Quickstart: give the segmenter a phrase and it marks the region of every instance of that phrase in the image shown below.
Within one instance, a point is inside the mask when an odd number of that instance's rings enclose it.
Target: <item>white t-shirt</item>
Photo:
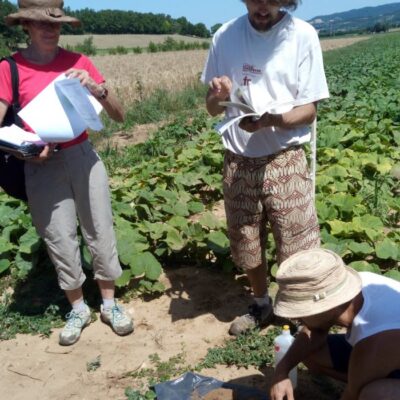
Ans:
[[[256,111],[262,113],[273,108],[276,113],[286,112],[295,106],[307,104],[329,97],[329,93],[323,66],[322,54],[318,36],[314,28],[309,24],[286,13],[282,19],[269,30],[265,32],[259,32],[252,27],[247,14],[225,24],[215,33],[201,80],[207,84],[213,77],[225,75],[233,81],[233,94],[239,87],[248,94]],[[276,153],[288,147],[302,144],[310,141],[310,127],[306,126],[288,130],[274,127],[265,128],[252,134],[240,129],[237,122],[223,134],[223,145],[233,153],[250,157],[260,157]],[[226,116],[240,115],[240,111],[227,106]]]
[[[353,346],[363,339],[381,332],[396,329],[400,329],[400,282],[394,280],[380,275],[368,272],[361,272],[360,275],[362,282],[362,293],[364,298],[364,302],[360,311],[355,317],[346,337],[347,341]]]

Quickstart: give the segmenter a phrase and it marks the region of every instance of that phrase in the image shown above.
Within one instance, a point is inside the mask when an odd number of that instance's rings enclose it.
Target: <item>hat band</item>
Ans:
[[[333,295],[340,291],[345,285],[347,282],[348,278],[347,274],[344,280],[338,285],[334,288],[311,295],[303,295],[299,294],[299,295],[292,291],[291,293],[285,294],[280,294],[281,299],[296,300],[313,300],[314,302],[318,302],[327,298],[328,297]]]

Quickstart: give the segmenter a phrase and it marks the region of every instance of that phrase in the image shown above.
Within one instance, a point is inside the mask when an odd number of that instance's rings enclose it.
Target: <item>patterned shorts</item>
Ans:
[[[312,182],[303,148],[299,147],[292,147],[274,155],[257,158],[239,156],[227,150],[225,154],[223,182],[225,206],[232,257],[237,266],[245,270],[253,269],[266,262],[265,255],[267,236],[267,225],[269,224],[276,243],[278,265],[291,255],[299,251],[320,246],[319,226],[314,203]]]

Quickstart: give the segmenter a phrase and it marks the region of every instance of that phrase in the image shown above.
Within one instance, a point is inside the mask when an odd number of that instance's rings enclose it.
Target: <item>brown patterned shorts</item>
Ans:
[[[227,150],[225,154],[223,182],[225,206],[232,257],[236,265],[244,270],[253,269],[266,262],[265,255],[267,239],[267,226],[269,222],[276,244],[278,265],[291,255],[299,251],[320,246],[320,235],[313,195],[313,187],[304,150],[300,147],[292,147],[274,155],[257,158],[239,156]]]

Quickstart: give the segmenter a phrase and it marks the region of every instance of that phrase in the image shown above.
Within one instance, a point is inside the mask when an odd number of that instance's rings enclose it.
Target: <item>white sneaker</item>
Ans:
[[[131,317],[127,313],[122,306],[116,303],[112,308],[103,309],[105,308],[101,304],[101,320],[111,326],[111,327],[116,334],[123,336],[131,333],[134,329],[133,321]]]
[[[75,343],[79,340],[82,329],[91,323],[91,315],[89,307],[85,304],[85,310],[78,312],[73,310],[66,315],[67,322],[63,329],[60,333],[59,338],[59,345],[71,345]]]

